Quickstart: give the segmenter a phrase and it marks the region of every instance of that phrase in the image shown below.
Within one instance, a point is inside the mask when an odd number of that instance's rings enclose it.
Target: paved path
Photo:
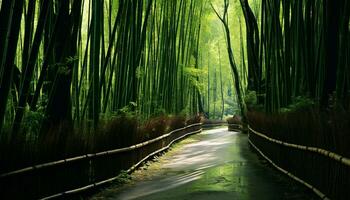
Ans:
[[[272,168],[263,160],[253,152],[247,141],[247,135],[234,132],[228,132],[226,127],[202,132],[183,141],[174,148],[148,167],[137,171],[133,176],[131,183],[121,188],[111,187],[93,197],[92,199],[135,200],[205,200],[213,199],[218,200],[234,199],[241,200],[279,200],[283,199],[292,200],[301,200],[318,199],[306,189],[297,183],[282,175]]]

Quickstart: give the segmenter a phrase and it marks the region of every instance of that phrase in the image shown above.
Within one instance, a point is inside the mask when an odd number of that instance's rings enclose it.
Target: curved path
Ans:
[[[177,144],[175,148],[164,155],[156,162],[148,163],[149,167],[144,167],[134,173],[132,182],[121,188],[113,186],[94,196],[92,199],[135,200],[205,200],[209,199],[222,200],[230,199],[231,200],[279,200],[283,199],[292,200],[301,200],[318,199],[306,189],[287,177],[282,175],[272,168],[256,154],[252,150],[248,143],[247,135],[234,132],[228,132],[226,128],[220,128],[201,132],[201,134],[195,135]]]

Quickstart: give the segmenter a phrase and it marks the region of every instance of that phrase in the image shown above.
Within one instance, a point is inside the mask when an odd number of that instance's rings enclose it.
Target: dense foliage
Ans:
[[[198,46],[200,30],[200,23],[203,7],[202,1],[178,1],[152,0],[112,1],[92,0],[47,1],[5,0],[1,2],[0,19],[0,79],[1,83],[0,98],[0,122],[1,138],[14,142],[21,137],[42,138],[63,124],[71,129],[88,126],[96,130],[99,126],[99,120],[126,113],[133,113],[144,119],[154,116],[169,114],[180,114],[189,115],[198,113],[201,108],[198,88],[192,80],[197,78],[199,74],[190,74],[185,72],[198,68]],[[61,136],[63,141],[67,135],[65,130]]]
[[[59,1],[2,0],[0,12],[0,140],[5,149],[1,150],[5,155],[14,143],[29,152],[37,152],[40,145],[55,143],[50,150],[61,149],[73,141],[85,148],[109,148],[120,143],[136,143],[138,137],[145,138],[162,133],[170,127],[182,127],[187,118],[202,113],[206,118],[221,119],[233,114],[242,115],[231,118],[232,122],[244,122],[248,112],[248,122],[263,127],[273,121],[284,125],[285,113],[302,115],[306,112],[319,116],[309,124],[316,124],[330,121],[336,127],[334,112],[344,117],[346,124],[350,107],[350,62],[349,37],[350,3],[346,0],[302,0],[298,1],[280,0],[211,0],[118,0],[75,0]],[[143,130],[141,136],[133,136],[138,130]],[[327,127],[338,134],[341,129]],[[122,135],[125,130],[131,133],[126,138]],[[164,122],[170,115],[175,118],[171,121]],[[91,140],[96,141],[93,145],[86,145]],[[297,125],[292,122],[287,127]]]
[[[247,93],[245,99],[248,109],[248,122],[251,127],[274,138],[293,143],[324,148],[340,154],[349,157],[349,150],[348,146],[350,142],[349,132],[350,120],[350,65],[349,61],[350,55],[350,2],[345,0],[334,1],[330,0],[318,0],[314,1],[304,0],[299,1],[275,0],[260,1],[258,12],[253,12],[250,6],[251,1],[245,0],[240,0],[246,23],[247,33],[248,75]]]
[[[204,73],[199,69],[199,40],[204,2],[195,0],[119,0],[74,0],[60,1],[42,0],[38,1],[24,0],[2,0],[0,4],[0,153],[1,172],[8,171],[51,160],[60,159],[71,156],[121,147],[151,139],[187,124],[199,122],[198,112],[203,112],[199,78]]]
[[[310,99],[322,110],[334,106],[343,109],[349,109],[350,95],[349,90],[350,86],[349,77],[350,73],[349,28],[350,4],[347,0],[334,1],[328,0],[311,1],[307,0],[299,1],[273,0],[263,1],[259,4],[260,10],[254,15],[247,0],[240,0],[243,9],[247,30],[248,80],[248,90],[256,91],[257,103],[263,105],[265,112],[278,112],[291,104],[296,103],[300,97]]]

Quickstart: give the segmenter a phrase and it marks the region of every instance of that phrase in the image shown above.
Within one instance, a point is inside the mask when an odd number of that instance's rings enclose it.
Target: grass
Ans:
[[[149,180],[155,176],[162,173],[166,173],[162,167],[168,160],[170,158],[174,155],[179,152],[179,151],[184,145],[193,143],[198,141],[197,136],[192,136],[174,144],[167,150],[154,157],[153,159],[148,161],[141,167],[136,170],[131,174],[120,174],[121,179],[114,182],[109,186],[107,188],[103,187],[97,194],[93,194],[89,199],[94,200],[104,199],[107,197],[113,197],[118,191],[122,191],[125,187],[131,186],[141,181]]]

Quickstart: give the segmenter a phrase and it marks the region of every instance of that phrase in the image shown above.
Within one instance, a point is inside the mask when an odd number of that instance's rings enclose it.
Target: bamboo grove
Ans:
[[[195,114],[201,109],[200,94],[196,85],[197,76],[189,71],[198,67],[198,50],[203,2],[196,0],[130,0],[126,1],[80,0],[59,1],[45,0],[36,1],[18,0],[2,0],[0,15],[0,80],[1,84],[0,97],[0,130],[11,132],[9,138],[15,140],[22,130],[26,120],[34,120],[41,135],[63,123],[73,126],[87,122],[92,127],[97,127],[101,118],[124,112],[136,112],[145,118],[162,113],[178,114],[180,113]]]
[[[268,113],[282,113],[299,104],[310,103],[322,111],[332,108],[349,110],[350,70],[349,30],[350,4],[347,0],[268,0],[264,1],[252,0],[118,0],[42,0],[38,1],[22,0],[1,0],[0,21],[0,120],[1,140],[16,142],[18,137],[39,139],[62,125],[72,128],[88,127],[93,133],[104,120],[117,116],[132,113],[146,120],[164,114],[194,114],[201,113],[210,118],[221,118],[233,114],[246,115],[246,111],[256,110]]]
[[[350,1],[342,0],[337,1],[327,0],[302,0],[298,1],[280,0],[269,0],[259,3],[259,9],[252,9],[248,0],[240,0],[246,23],[247,52],[248,62],[248,90],[256,92],[258,104],[263,105],[266,112],[279,112],[285,108],[303,98],[308,98],[323,110],[333,106],[343,109],[349,109],[350,70],[349,65],[350,52],[349,48],[350,44],[349,38],[350,34],[349,26],[350,8]]]

